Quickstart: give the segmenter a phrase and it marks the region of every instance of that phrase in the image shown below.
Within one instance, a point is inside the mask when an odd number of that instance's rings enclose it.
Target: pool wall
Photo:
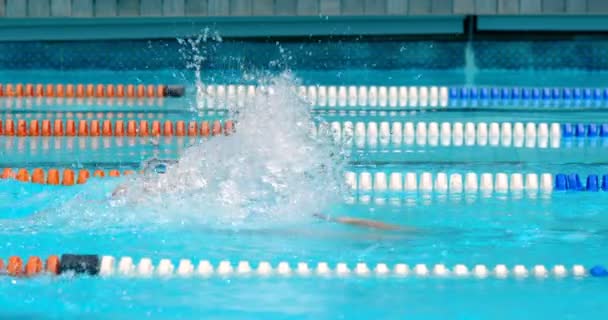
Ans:
[[[608,2],[599,0],[382,0],[94,0],[0,0],[0,40],[50,40],[163,38],[189,35],[199,33],[202,28],[212,27],[225,37],[289,36],[371,34],[461,34],[465,32],[466,18],[474,15],[476,21],[475,26],[480,30],[536,30],[605,31],[608,25],[604,23],[608,9]]]

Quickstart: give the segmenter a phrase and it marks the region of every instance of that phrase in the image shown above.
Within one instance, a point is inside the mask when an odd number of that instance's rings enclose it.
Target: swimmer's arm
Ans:
[[[340,217],[332,218],[322,214],[314,214],[315,217],[328,221],[336,222],[338,223],[358,226],[370,228],[375,229],[387,230],[396,231],[415,231],[415,229],[407,228],[395,225],[384,223],[379,221],[364,219],[348,217]]]
[[[127,189],[126,185],[120,185],[116,187],[112,193],[112,198],[119,196],[120,196],[126,193],[128,189]]]

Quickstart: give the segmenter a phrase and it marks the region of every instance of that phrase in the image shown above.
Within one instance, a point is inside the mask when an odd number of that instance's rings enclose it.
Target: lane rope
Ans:
[[[17,169],[11,168],[3,168],[0,174],[0,179],[12,179],[23,182],[28,182],[38,184],[56,185],[71,186],[77,184],[83,184],[87,182],[89,178],[93,177],[97,178],[112,177],[118,177],[137,173],[133,170],[126,170],[122,171],[117,169],[112,169],[108,170],[98,169],[91,170],[87,169],[81,169],[77,170],[73,169],[62,169],[64,170],[53,168],[48,169],[38,168],[31,169],[21,168]]]
[[[206,137],[224,134],[228,135],[234,132],[234,122],[230,120],[200,121],[202,122],[192,121],[187,122],[182,120],[173,121],[168,119],[162,122],[158,120],[149,121],[145,120],[88,120],[59,119],[31,120],[22,119],[16,120],[6,119],[0,121],[0,136],[16,136],[20,137],[31,136],[113,136],[119,137],[124,136],[197,136]]]
[[[434,107],[445,108],[449,106],[468,105],[478,102],[491,102],[529,104],[541,103],[574,105],[600,103],[608,101],[608,88],[530,88],[508,87],[456,87],[436,86],[328,85],[309,85],[293,87],[301,99],[314,106],[321,107],[342,107],[419,108]],[[154,97],[182,97],[185,93],[185,86],[129,84],[39,84],[6,83],[0,85],[0,97],[99,97],[137,98]],[[242,104],[273,92],[273,86],[233,84],[209,84],[197,88],[199,96],[204,97],[204,108],[222,108],[231,103]]]
[[[350,190],[362,196],[375,194],[380,195],[386,195],[398,193],[435,193],[466,194],[481,193],[485,194],[498,193],[537,193],[550,194],[557,191],[590,192],[608,191],[608,174],[601,175],[591,174],[582,179],[575,173],[568,174],[560,173],[556,174],[546,173],[481,173],[469,172],[465,173],[427,172],[422,173],[395,171],[391,172],[377,171],[347,171],[344,176],[344,182]],[[76,169],[38,168],[31,169],[23,168],[3,168],[0,174],[0,179],[13,179],[23,182],[66,186],[86,183],[89,177],[118,177],[135,173],[135,170],[101,169],[79,169],[76,176]]]
[[[155,98],[137,99],[129,98],[107,97],[102,98],[92,97],[85,98],[43,97],[29,98],[31,97],[6,97],[0,100],[0,106],[5,109],[4,112],[16,111],[40,110],[44,108],[57,109],[56,107],[72,106],[77,107],[126,107],[130,108],[147,107],[165,107],[165,98]],[[186,110],[186,107],[181,108]],[[27,112],[30,114],[34,112]],[[130,110],[124,110],[127,112]]]
[[[119,111],[91,110],[83,111],[54,111],[42,112],[39,110],[34,111],[22,112],[6,112],[4,117],[0,118],[1,121],[5,122],[11,120],[15,122],[21,120],[25,120],[30,121],[35,120],[40,121],[47,120],[51,121],[56,119],[63,120],[91,120],[95,119],[99,121],[116,119],[117,120],[140,120],[145,119],[149,120],[156,119],[162,119],[168,117],[168,113],[162,112],[135,111],[129,110]],[[225,113],[216,112],[214,115],[224,115]]]
[[[0,140],[0,144],[4,144],[3,151],[12,152],[4,157],[5,163],[12,163],[6,160],[14,157],[19,158],[23,156],[44,156],[44,158],[51,156],[56,157],[57,161],[64,162],[71,157],[61,153],[57,153],[54,151],[94,151],[111,149],[116,148],[124,148],[112,154],[128,158],[145,158],[146,155],[163,154],[171,154],[180,153],[190,145],[198,144],[199,140],[199,136],[179,137],[163,137],[158,140],[137,136],[139,137],[35,137],[24,139],[17,137],[8,137]],[[29,166],[33,166],[33,164],[43,162],[48,163],[48,161],[37,161],[29,158],[26,162]],[[81,160],[94,157],[95,155],[86,156],[75,154],[74,156]],[[108,158],[106,153],[105,155],[97,156],[103,161],[107,161]],[[150,151],[149,146],[155,147]],[[92,158],[88,161],[95,161]],[[42,166],[52,165],[51,163]],[[73,159],[77,162],[77,158]]]
[[[506,279],[510,278],[523,279],[555,279],[572,278],[579,279],[608,277],[608,272],[604,266],[596,265],[588,268],[581,264],[576,264],[569,267],[562,265],[546,266],[542,264],[537,264],[530,267],[520,264],[509,267],[503,263],[491,266],[480,264],[469,267],[464,264],[457,264],[452,267],[441,264],[430,265],[424,264],[409,265],[404,263],[389,264],[385,263],[368,264],[364,262],[359,262],[353,265],[341,261],[332,266],[326,262],[320,262],[312,266],[305,262],[293,264],[283,261],[275,265],[265,261],[254,263],[245,260],[234,263],[225,259],[215,264],[207,260],[200,260],[196,265],[189,259],[180,259],[177,266],[169,259],[160,259],[156,265],[150,258],[143,258],[136,264],[132,257],[124,256],[118,259],[111,256],[65,254],[60,257],[54,256],[47,258],[44,267],[41,259],[35,256],[30,258],[24,267],[22,258],[16,256],[10,257],[6,266],[0,258],[0,272],[15,277],[32,277],[40,274],[55,275],[64,274],[98,276],[106,278],[114,277],[175,278],[244,277],[341,277],[384,277],[447,278]]]
[[[516,102],[541,102],[548,103],[581,104],[587,102],[603,102],[608,100],[608,88],[590,88],[576,87],[572,88],[568,87],[564,88],[550,87],[539,88],[531,87],[460,87],[451,87],[449,90],[449,99],[461,101],[490,100],[495,100],[505,102],[511,101]]]
[[[556,106],[603,106],[608,100],[608,88],[570,88],[496,87],[457,87],[435,86],[415,86],[349,85],[304,85],[291,88],[302,100],[315,107],[326,108],[379,108],[384,109],[409,108],[414,109],[425,108],[472,107],[492,105],[504,105],[515,104],[535,107]],[[209,84],[198,88],[198,94],[205,97],[204,108],[221,108],[228,104],[241,104],[252,101],[260,96],[273,92],[274,88],[269,86],[234,84]]]
[[[361,148],[368,147],[396,147],[413,145],[424,146],[456,146],[502,146],[552,148],[559,148],[562,140],[562,125],[558,123],[550,123],[494,122],[489,123],[483,122],[476,123],[472,122],[418,122],[384,121],[380,122],[370,121],[362,122],[340,121],[334,121],[329,123],[318,123],[311,134],[331,134],[336,142]],[[605,130],[601,137],[608,137],[608,125]]]
[[[489,192],[516,192],[529,191],[549,193],[553,191],[553,175],[549,173],[538,174],[534,173],[514,173],[510,174],[504,173],[486,173],[478,174],[474,172],[463,173],[452,173],[440,172],[436,173],[426,172],[421,173],[396,171],[391,172],[347,171],[344,178],[347,186],[354,192],[365,193],[408,192],[466,193]]]
[[[312,106],[319,107],[401,107],[447,107],[449,100],[448,88],[433,86],[429,87],[403,86],[337,86],[312,85],[308,86],[299,86],[290,88],[299,98]],[[243,105],[272,94],[276,90],[274,86],[231,84],[209,84],[198,87],[198,96],[203,96],[203,107],[211,109],[218,108],[224,108],[228,105]]]
[[[185,87],[178,85],[148,85],[140,84],[136,85],[132,84],[85,84],[81,83],[77,84],[55,84],[51,83],[47,84],[15,83],[5,83],[0,85],[0,97],[58,97],[79,98],[94,97],[101,98],[105,97],[130,98],[176,97],[182,97],[185,93]]]
[[[559,173],[555,174],[549,173],[483,173],[479,174],[475,172],[459,173],[433,172],[414,172],[392,171],[388,172],[380,171],[346,171],[344,178],[345,182],[351,191],[362,193],[389,193],[393,192],[452,193],[508,193],[534,192],[549,193],[557,191],[591,192],[608,191],[608,174],[599,175],[595,174],[583,175],[576,173]]]

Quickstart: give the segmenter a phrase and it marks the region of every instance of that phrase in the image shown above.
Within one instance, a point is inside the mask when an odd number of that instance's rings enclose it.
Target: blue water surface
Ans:
[[[112,209],[109,200],[112,191],[123,179],[93,179],[85,185],[69,187],[35,185],[7,180],[0,181],[0,253],[1,257],[75,253],[141,257],[170,258],[176,266],[181,258],[233,261],[249,260],[255,267],[259,261],[321,263],[369,263],[447,264],[527,265],[581,264],[587,267],[608,263],[608,214],[608,192],[554,192],[550,197],[524,198],[496,195],[486,198],[399,195],[398,202],[335,203],[327,213],[374,219],[417,229],[416,233],[379,231],[333,224],[313,219],[283,224],[256,224],[234,228],[192,222],[167,213],[162,222],[143,212]],[[0,318],[79,319],[85,318],[134,319],[260,318],[345,319],[371,318],[394,319],[515,319],[519,318],[602,319],[608,309],[603,297],[608,285],[605,278],[563,279],[469,279],[270,277],[230,277],[207,279],[138,279],[83,277],[0,278]],[[306,52],[325,52],[327,70],[310,67],[322,55],[297,55],[291,71],[304,83],[360,85],[400,85],[601,86],[608,73],[561,61],[557,69],[548,67],[542,50],[531,50],[532,44],[521,44],[522,53],[535,54],[536,68],[492,68],[489,44],[480,45],[481,65],[469,65],[464,53],[467,44],[431,45],[425,42],[401,50],[399,44],[371,43],[345,45],[340,56],[340,45],[305,45]],[[405,147],[396,151],[353,150],[346,169],[379,171],[515,172],[608,174],[604,153],[608,147],[601,139],[594,144],[586,140],[569,140],[556,149],[500,147]],[[200,141],[169,139],[161,141],[162,149],[142,139],[117,145],[117,139],[83,138],[83,148],[75,139],[70,150],[67,138],[0,138],[0,161],[6,167],[130,168],[151,157],[178,158],[185,148]],[[20,59],[17,67],[0,74],[0,82],[170,83],[187,85],[188,97],[169,101],[158,109],[143,107],[142,113],[166,112],[169,119],[213,119],[219,117],[194,111],[194,72],[173,61],[169,67],[146,70],[98,66],[92,69],[80,60],[81,68],[62,70],[54,55],[46,55],[56,62],[31,69]],[[511,111],[408,112],[400,116],[380,115],[372,116],[322,115],[326,120],[425,121],[471,121],[600,122],[608,120],[603,109],[580,111],[543,111],[515,105]],[[268,57],[244,67],[236,61],[228,62],[232,67],[202,71],[202,82],[246,82],[252,70],[281,69],[268,67]],[[86,112],[108,106],[67,105],[42,102],[32,110],[3,110],[3,117],[50,108]],[[276,45],[248,44],[241,52],[258,52]],[[393,64],[389,58],[375,55],[385,49],[394,56],[400,52],[405,56]],[[193,215],[211,214],[211,208],[192,207]],[[450,62],[436,52],[458,52]],[[364,62],[371,57],[379,59],[380,66]],[[25,52],[35,52],[41,48],[31,44]],[[279,56],[281,64],[289,65],[289,58]],[[290,43],[286,47],[296,53],[298,46]],[[349,63],[335,62],[355,55]],[[154,56],[148,48],[141,56]],[[13,59],[4,54],[4,64]],[[98,148],[90,147],[96,139]]]

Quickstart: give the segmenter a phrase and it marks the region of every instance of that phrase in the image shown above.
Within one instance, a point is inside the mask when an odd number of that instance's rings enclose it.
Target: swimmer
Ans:
[[[404,231],[408,229],[396,225],[388,224],[379,221],[364,219],[348,217],[338,217],[334,218],[318,213],[312,215],[315,217],[327,221],[332,222],[349,225],[371,228],[372,229],[377,229],[391,231]]]
[[[312,215],[314,217],[329,222],[337,223],[347,225],[362,227],[379,230],[392,231],[405,231],[412,232],[416,230],[402,227],[397,225],[389,224],[378,221],[344,216],[338,217],[331,217],[321,213],[317,213]],[[178,160],[164,160],[153,158],[144,162],[143,165],[144,172],[151,172],[159,174],[163,174],[166,172],[167,166],[178,163]],[[128,190],[127,185],[118,185],[112,193],[112,198],[118,197],[124,195]],[[154,190],[148,190],[151,186],[143,189],[150,191]]]

